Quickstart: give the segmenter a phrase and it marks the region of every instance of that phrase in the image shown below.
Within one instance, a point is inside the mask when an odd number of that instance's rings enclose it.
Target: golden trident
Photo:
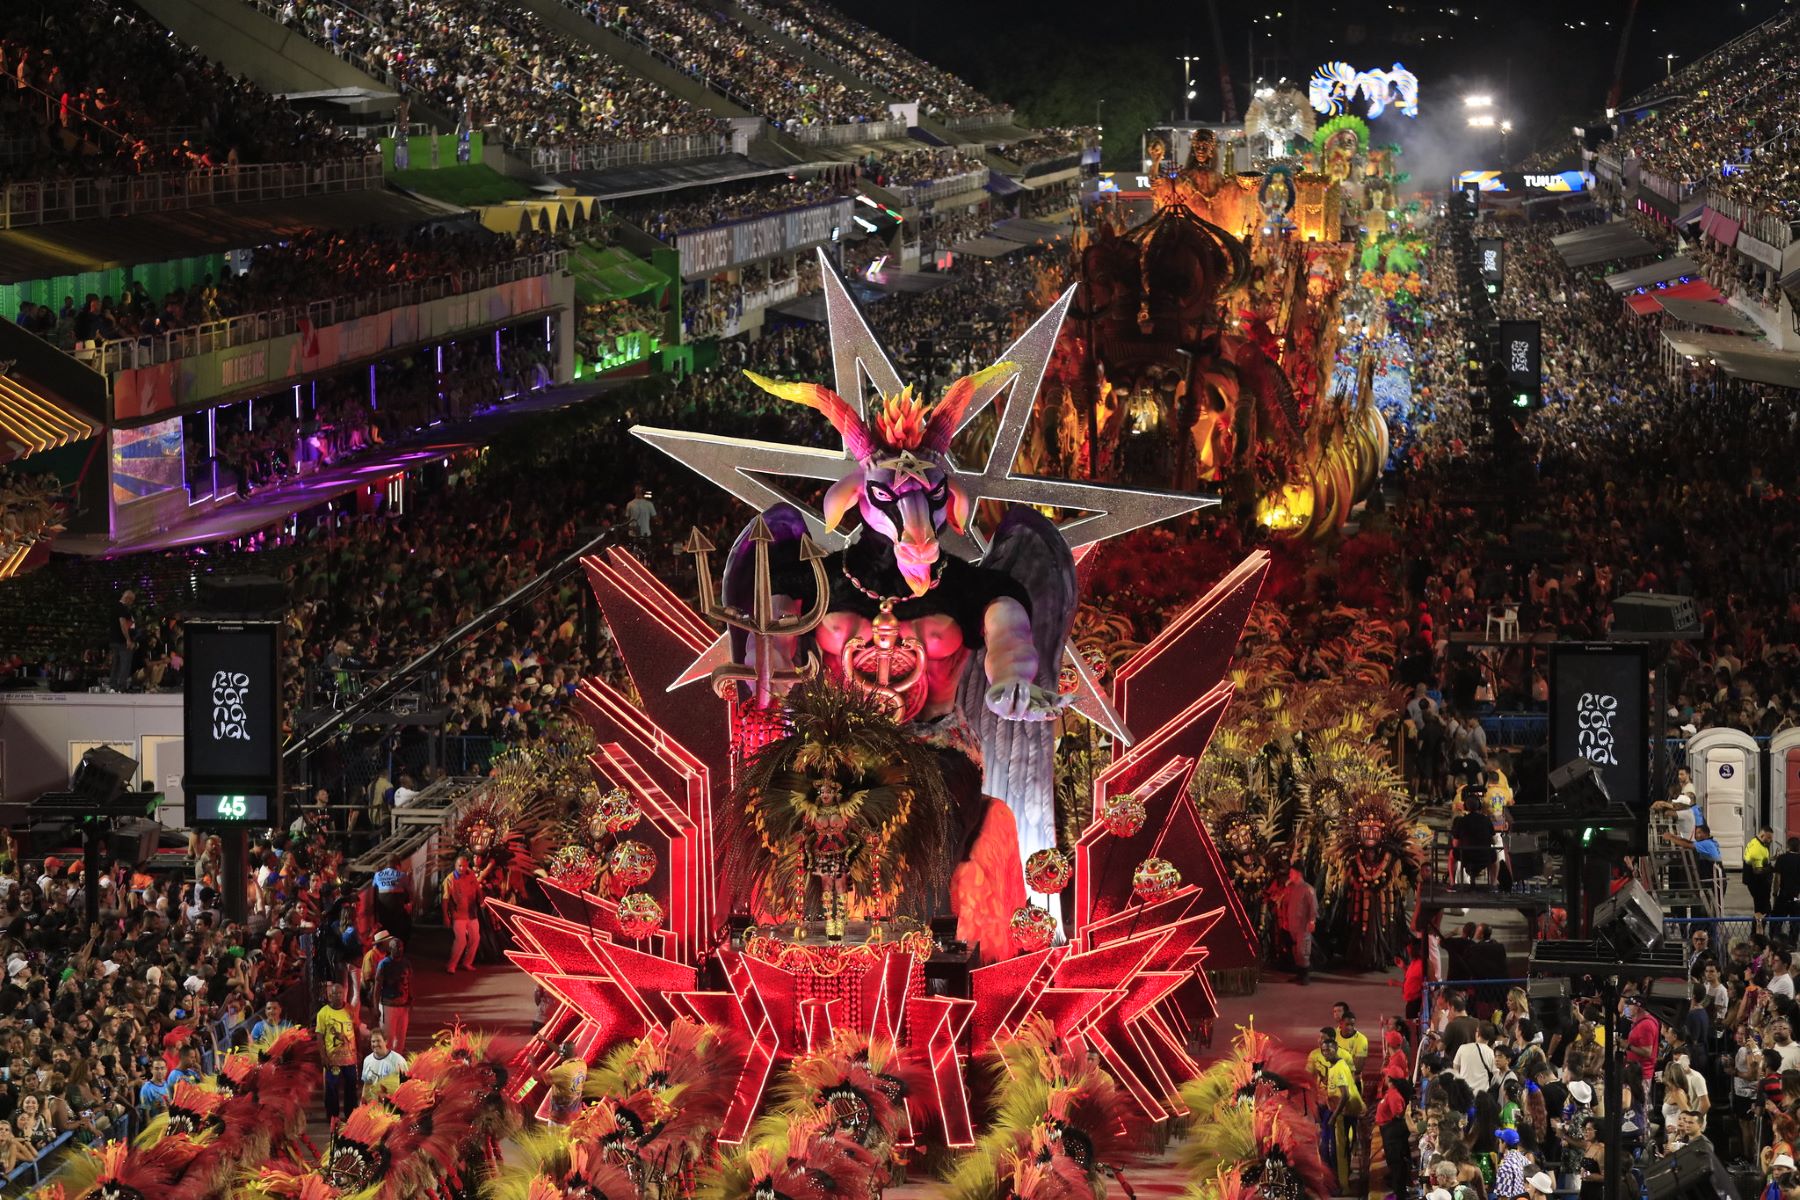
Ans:
[[[768,708],[773,702],[775,685],[788,686],[814,677],[818,667],[816,656],[809,652],[805,663],[776,671],[772,663],[772,638],[796,637],[811,631],[821,623],[829,608],[830,586],[824,563],[827,554],[804,532],[799,539],[799,558],[813,570],[815,599],[810,609],[796,614],[776,615],[769,565],[769,546],[775,539],[764,518],[758,514],[746,534],[754,549],[754,581],[751,613],[719,602],[708,556],[717,549],[696,526],[692,530],[681,551],[694,555],[698,579],[699,611],[706,619],[746,631],[755,641],[754,665],[729,663],[716,666],[710,674],[715,691],[723,697],[738,683],[754,681],[755,707]]]

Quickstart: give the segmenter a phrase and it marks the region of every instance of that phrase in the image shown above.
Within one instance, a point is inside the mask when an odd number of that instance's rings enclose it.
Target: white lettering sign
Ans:
[[[1590,692],[1582,694],[1576,709],[1577,734],[1577,753],[1597,765],[1617,765],[1616,748],[1612,726],[1618,711],[1618,698],[1609,694]]]
[[[214,707],[214,740],[234,739],[251,740],[245,708],[249,687],[248,676],[239,672],[217,671],[212,682],[212,695]]]

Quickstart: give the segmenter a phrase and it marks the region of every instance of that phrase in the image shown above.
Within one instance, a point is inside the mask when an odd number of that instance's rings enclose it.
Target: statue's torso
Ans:
[[[918,684],[927,690],[923,706],[917,715],[923,720],[941,716],[954,709],[956,688],[970,650],[957,621],[946,613],[933,613],[899,621],[900,646],[905,647],[907,638],[917,640],[925,657],[925,674]],[[819,655],[835,679],[844,679],[843,650],[854,640],[871,647],[876,639],[872,618],[859,613],[839,610],[828,613],[814,635]],[[909,669],[907,656],[899,657],[894,668],[895,677]]]

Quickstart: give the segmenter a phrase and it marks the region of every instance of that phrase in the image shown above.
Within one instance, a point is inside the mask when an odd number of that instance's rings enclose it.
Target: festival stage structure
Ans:
[[[583,562],[630,678],[629,690],[594,677],[581,683],[576,708],[593,733],[592,767],[607,788],[580,807],[593,843],[557,851],[543,884],[552,912],[489,901],[514,938],[510,957],[552,997],[552,1014],[519,1059],[514,1088],[527,1101],[570,1046],[589,1062],[630,1040],[663,1035],[687,1017],[734,1032],[743,1057],[718,1138],[745,1140],[779,1065],[851,1031],[892,1047],[931,1088],[905,1098],[911,1138],[954,1147],[973,1145],[977,1130],[967,1079],[970,1060],[1047,1018],[1062,1039],[1094,1049],[1146,1119],[1175,1116],[1216,1008],[1206,972],[1251,967],[1260,955],[1255,931],[1189,793],[1189,783],[1233,692],[1226,668],[1269,566],[1261,552],[1248,556],[1105,680],[1068,640],[1085,561],[1098,541],[1219,503],[1212,496],[1144,491],[1030,476],[1018,470],[1019,446],[1074,292],[1065,292],[990,368],[956,384],[935,404],[911,395],[835,273],[823,269],[837,385],[758,383],[819,410],[843,436],[843,452],[645,428],[636,434],[751,505],[758,515],[723,553],[697,531],[687,544],[701,579],[698,612],[620,548]],[[1096,724],[1112,747],[1078,843],[1057,850],[1051,772],[1064,709]],[[965,467],[951,445],[990,404],[997,414],[991,450]],[[896,848],[931,842],[904,823],[943,819],[951,836],[939,857],[908,861]],[[883,768],[862,751],[908,738]],[[794,479],[829,485],[817,507]],[[864,525],[853,539],[839,525],[854,510]]]

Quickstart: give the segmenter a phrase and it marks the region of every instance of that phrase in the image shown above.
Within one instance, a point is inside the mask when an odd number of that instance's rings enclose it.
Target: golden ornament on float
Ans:
[[[1130,837],[1139,832],[1147,819],[1147,812],[1143,803],[1134,794],[1126,793],[1109,797],[1104,803],[1101,820],[1108,832],[1117,837]]]
[[[650,880],[655,873],[658,863],[656,853],[641,841],[629,840],[620,843],[612,850],[607,859],[607,868],[611,886],[615,892],[623,893]]]
[[[663,918],[663,908],[653,895],[643,892],[634,892],[623,897],[618,904],[617,922],[622,935],[634,940],[640,940],[654,933],[661,925]]]
[[[1029,887],[1034,891],[1047,894],[1061,891],[1071,881],[1073,869],[1068,857],[1058,849],[1048,848],[1036,851],[1027,858],[1025,865],[1025,877]]]
[[[546,874],[555,882],[574,891],[587,891],[592,887],[602,868],[601,860],[583,845],[565,845],[551,855],[546,866]]]
[[[637,824],[642,814],[637,799],[623,788],[614,788],[601,796],[594,815],[604,824],[607,832],[615,834],[627,831]]]
[[[1132,881],[1134,894],[1147,903],[1159,902],[1174,894],[1183,885],[1179,870],[1166,859],[1153,857],[1144,859],[1135,870]]]
[[[1049,911],[1028,904],[1015,910],[1010,921],[1010,929],[1015,942],[1026,952],[1044,949],[1051,944],[1056,930],[1055,919]]]

